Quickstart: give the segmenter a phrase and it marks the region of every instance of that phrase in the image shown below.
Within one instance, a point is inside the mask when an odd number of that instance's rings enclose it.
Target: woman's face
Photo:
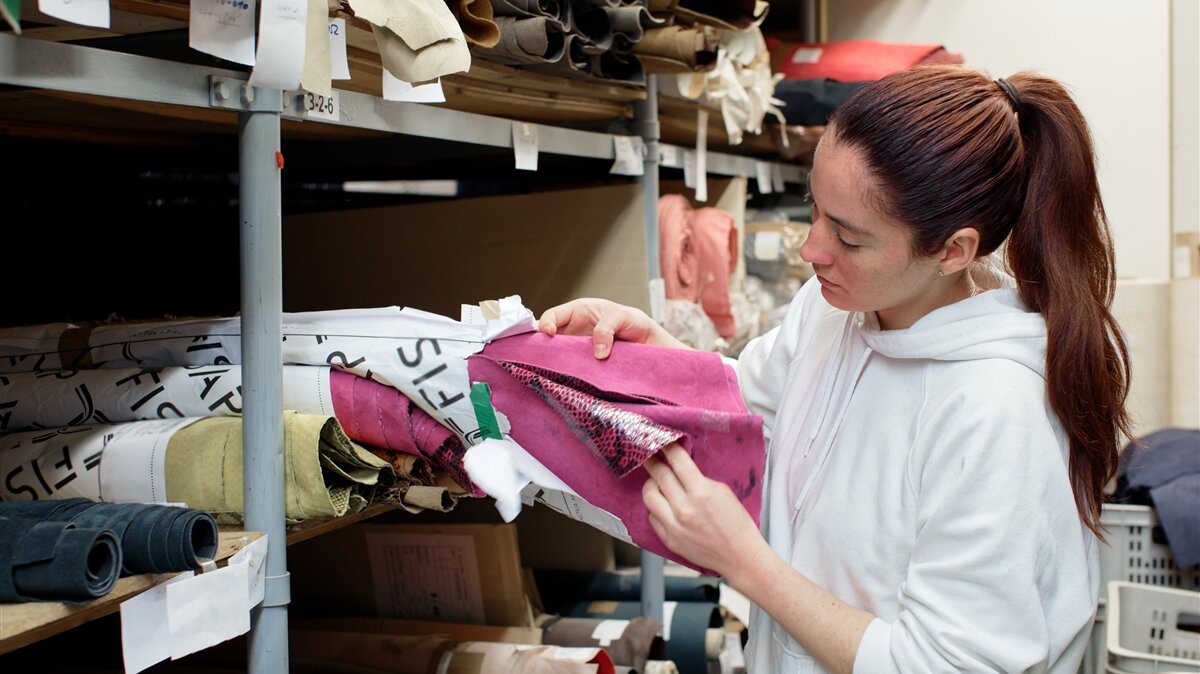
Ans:
[[[813,203],[812,229],[800,252],[803,259],[812,264],[825,298],[831,305],[847,311],[876,312],[882,329],[905,329],[928,312],[946,303],[943,290],[935,281],[937,269],[935,257],[913,256],[910,231],[906,226],[881,213],[874,204],[879,192],[858,150],[838,143],[834,137],[827,136],[817,148],[810,177],[810,191]]]

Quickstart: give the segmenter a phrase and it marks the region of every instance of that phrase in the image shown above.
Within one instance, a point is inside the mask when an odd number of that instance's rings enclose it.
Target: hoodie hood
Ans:
[[[880,330],[874,313],[865,317],[862,325],[864,339],[874,351],[891,358],[912,358],[954,361],[1002,358],[1021,364],[1044,378],[1045,374],[1046,331],[1044,317],[1028,310],[1020,299],[1011,278],[996,273],[1002,286],[930,312],[905,330]]]

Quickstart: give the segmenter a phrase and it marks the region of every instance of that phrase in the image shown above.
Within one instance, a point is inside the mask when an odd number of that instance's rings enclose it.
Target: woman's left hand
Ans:
[[[678,443],[672,443],[643,464],[651,477],[643,486],[643,498],[652,528],[669,549],[696,565],[728,578],[730,573],[747,568],[748,563],[763,553],[767,546],[752,518],[727,484],[705,477],[686,451]]]

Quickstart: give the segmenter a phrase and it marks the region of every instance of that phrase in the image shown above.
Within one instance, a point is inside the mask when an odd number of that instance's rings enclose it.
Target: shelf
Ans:
[[[175,573],[143,574],[120,578],[112,591],[102,597],[85,603],[37,602],[0,604],[0,654],[4,654],[76,627],[92,620],[117,612],[122,602],[176,575]],[[316,518],[298,523],[289,528],[287,539],[289,545],[395,510],[393,506],[378,504],[369,506],[360,512],[336,518]],[[249,532],[221,525],[216,560],[219,564],[264,534],[260,532]]]
[[[0,654],[6,653],[118,611],[122,602],[176,575],[175,573],[159,574],[142,574],[120,578],[112,591],[102,597],[85,603],[75,604],[52,602],[39,602],[0,604]],[[261,532],[231,531],[221,531],[215,560],[224,561],[250,543],[262,536]]]

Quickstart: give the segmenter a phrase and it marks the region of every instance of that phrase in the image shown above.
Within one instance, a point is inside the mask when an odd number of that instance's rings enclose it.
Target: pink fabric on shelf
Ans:
[[[771,37],[767,42],[775,71],[782,73],[785,79],[830,79],[842,82],[876,81],[891,73],[921,64],[962,64],[964,60],[962,53],[950,52],[938,44],[890,43],[866,39],[832,41],[824,43],[787,43]]]
[[[618,342],[607,360],[599,361],[592,354],[591,338],[528,333],[495,340],[467,359],[471,380],[490,384],[493,406],[511,420],[513,439],[588,502],[614,515],[624,523],[634,544],[705,573],[711,573],[670,552],[651,529],[640,491],[649,474],[639,468],[646,458],[676,438],[690,452],[703,474],[728,484],[756,523],[759,519],[765,450],[761,416],[750,414],[740,395],[733,370],[714,353]]]
[[[697,282],[699,274],[699,259],[696,254],[691,221],[692,207],[688,199],[682,195],[669,194],[659,197],[658,212],[660,266],[667,299],[684,299],[695,303],[699,298],[699,287]]]
[[[463,465],[465,450],[461,442],[450,429],[440,424],[398,390],[390,386],[347,372],[336,370],[331,372],[330,381],[335,415],[351,439],[366,445],[424,457],[447,472],[457,483],[477,498],[486,494],[471,482]]]
[[[700,302],[705,312],[713,322],[719,335],[728,340],[736,334],[736,322],[733,315],[729,291],[731,279],[737,267],[739,251],[738,231],[732,215],[716,207],[704,207],[694,211],[691,218],[693,235],[701,269],[700,292]]]

